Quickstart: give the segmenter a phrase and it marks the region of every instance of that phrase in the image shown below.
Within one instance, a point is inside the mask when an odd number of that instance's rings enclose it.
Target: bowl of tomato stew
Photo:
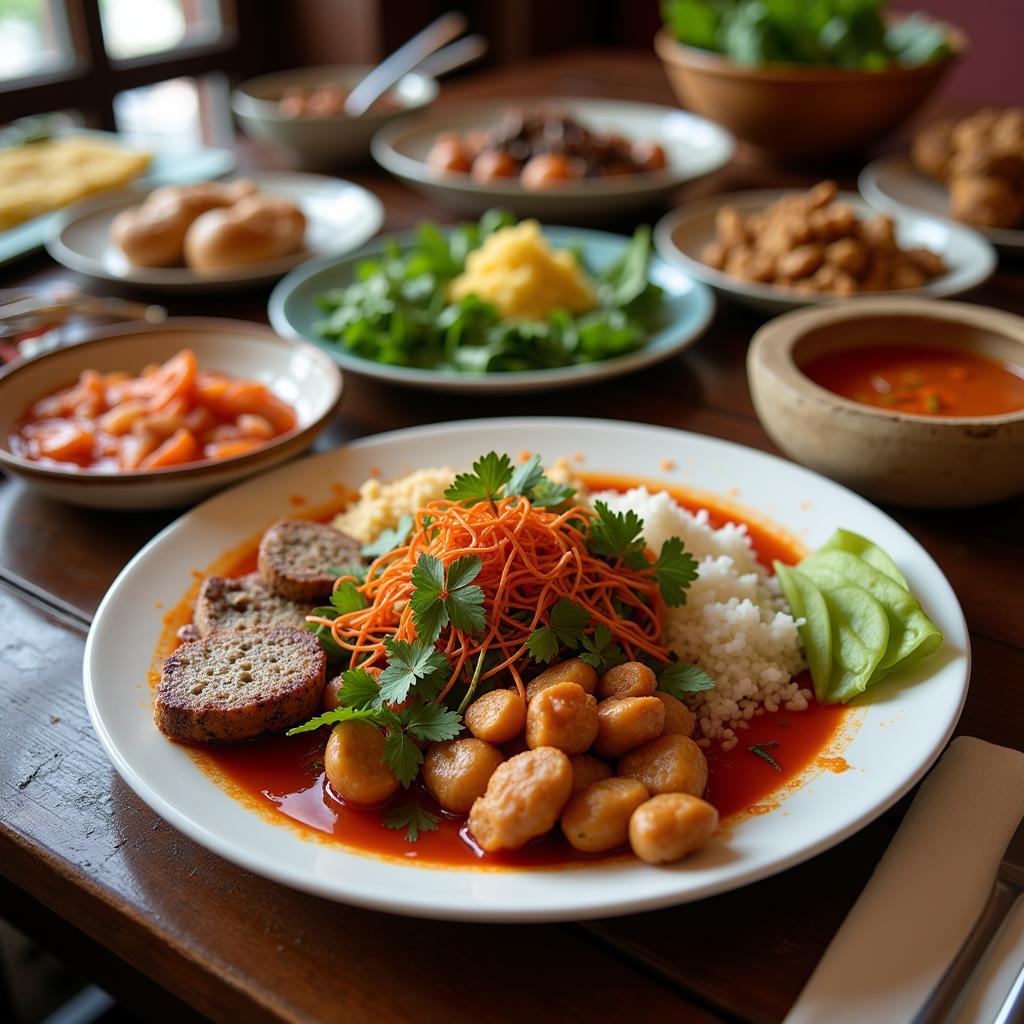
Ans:
[[[793,312],[770,321],[755,334],[748,356],[748,377],[755,408],[764,428],[785,454],[874,498],[907,506],[958,507],[986,504],[1024,492],[1024,317],[969,304],[893,297],[856,299],[839,304]]]
[[[342,377],[336,365],[312,345],[283,338],[260,324],[213,318],[176,318],[159,325],[131,324],[100,328],[84,341],[8,367],[0,376],[0,468],[50,498],[76,505],[126,510],[187,505],[227,485],[303,452],[328,423],[342,392]]]

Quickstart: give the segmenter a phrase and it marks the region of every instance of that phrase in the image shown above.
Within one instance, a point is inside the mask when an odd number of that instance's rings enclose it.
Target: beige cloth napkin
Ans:
[[[908,813],[869,881],[783,1024],[905,1024],[912,1019],[964,941],[986,901],[1005,847],[1024,814],[1024,754],[970,737],[956,738],[923,784]],[[975,975],[978,980],[958,1009],[956,1020],[978,1024],[993,1020],[1024,960],[1024,901],[1018,901],[997,941]]]

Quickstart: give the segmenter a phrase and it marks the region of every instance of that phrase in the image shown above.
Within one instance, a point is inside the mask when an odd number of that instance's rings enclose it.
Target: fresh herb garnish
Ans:
[[[668,607],[675,607],[686,603],[686,591],[698,575],[698,563],[686,550],[682,540],[677,537],[671,537],[664,541],[659,555],[654,565],[654,574],[658,581],[662,597]]]
[[[409,601],[417,634],[424,643],[434,645],[442,630],[451,623],[456,629],[473,636],[483,633],[485,621],[483,606],[484,593],[480,587],[472,583],[482,567],[479,556],[465,556],[455,560],[446,568],[440,560],[431,555],[421,554],[410,574],[411,582],[416,586]]]
[[[349,579],[337,584],[331,595],[329,605],[317,607],[312,610],[311,615],[332,621],[342,615],[367,608],[367,599]],[[328,657],[334,659],[341,659],[346,653],[334,640],[329,627],[319,623],[306,623],[305,628],[312,630]]]
[[[359,564],[348,564],[339,566],[331,566],[327,568],[327,572],[336,578],[345,577],[351,577],[357,585],[365,584],[366,572],[366,566]]]
[[[535,455],[518,466],[507,483],[504,493],[506,497],[518,495],[526,497],[533,505],[543,507],[557,507],[575,496],[575,489],[566,485],[557,484],[544,474],[539,456]]]
[[[756,744],[747,748],[747,751],[767,762],[773,768],[780,773],[783,769],[769,752],[770,749],[777,748],[779,745],[777,741],[772,740],[761,744]]]
[[[470,504],[486,501],[496,503],[502,495],[502,490],[513,477],[513,468],[508,454],[499,455],[493,451],[473,462],[473,473],[461,473],[456,476],[452,484],[445,490],[444,495],[448,500]]]
[[[411,515],[402,515],[394,529],[387,528],[383,530],[371,544],[364,545],[361,550],[362,556],[373,561],[403,545],[412,532],[413,522]]]
[[[437,680],[438,675],[443,675],[440,684],[446,681],[451,669],[447,658],[444,653],[435,649],[433,645],[418,640],[409,642],[388,638],[384,641],[388,656],[388,664],[381,674],[377,699],[378,703],[402,704],[407,698],[410,690],[415,685],[419,694],[433,698],[439,689],[440,685],[430,687],[434,692],[426,693],[422,683]]]
[[[680,700],[686,694],[711,690],[715,688],[715,680],[699,666],[680,662],[673,662],[655,669],[659,689]]]
[[[380,688],[376,680],[364,669],[358,668],[345,671],[341,677],[341,685],[337,692],[337,696],[340,706],[345,707],[363,709],[377,706],[381,703],[380,698]]]
[[[538,662],[549,663],[557,654],[560,644],[573,650],[577,648],[582,639],[582,632],[589,625],[590,619],[587,611],[567,598],[561,598],[550,610],[548,624],[542,626],[533,631],[527,640],[527,646],[533,659]]]
[[[646,545],[642,536],[643,520],[637,513],[631,510],[619,513],[612,511],[606,503],[598,501],[593,505],[599,516],[590,523],[589,538],[589,547],[592,553],[607,559],[620,561],[631,569],[638,570],[648,567],[649,561],[645,553]]]
[[[613,635],[608,627],[600,623],[595,629],[592,636],[586,635],[581,636],[580,641],[584,651],[579,654],[580,659],[593,667],[600,674],[626,661],[626,657],[620,646],[613,642]]]
[[[406,842],[416,843],[421,833],[436,831],[440,820],[438,816],[413,803],[409,803],[387,808],[381,812],[382,824],[387,828],[393,830],[406,829]]]

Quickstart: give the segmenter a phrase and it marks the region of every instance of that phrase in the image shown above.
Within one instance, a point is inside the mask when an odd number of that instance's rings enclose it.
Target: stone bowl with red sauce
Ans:
[[[1024,492],[1024,317],[969,304],[922,299],[891,297],[852,299],[839,304],[796,311],[773,319],[755,334],[747,358],[748,379],[757,416],[773,441],[790,457],[877,500],[908,506],[946,508],[985,505]]]

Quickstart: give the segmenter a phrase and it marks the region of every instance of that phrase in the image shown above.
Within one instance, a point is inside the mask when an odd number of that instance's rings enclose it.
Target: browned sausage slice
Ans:
[[[192,623],[199,637],[206,637],[217,631],[234,631],[258,628],[301,628],[305,622],[305,617],[312,609],[312,604],[300,604],[283,597],[267,586],[257,572],[236,578],[213,576],[204,580],[197,599]]]
[[[283,519],[273,524],[264,534],[259,545],[258,566],[264,582],[279,594],[296,601],[315,601],[326,598],[331,592],[335,577],[328,569],[361,562],[360,545],[354,538],[325,524],[307,520]]]

